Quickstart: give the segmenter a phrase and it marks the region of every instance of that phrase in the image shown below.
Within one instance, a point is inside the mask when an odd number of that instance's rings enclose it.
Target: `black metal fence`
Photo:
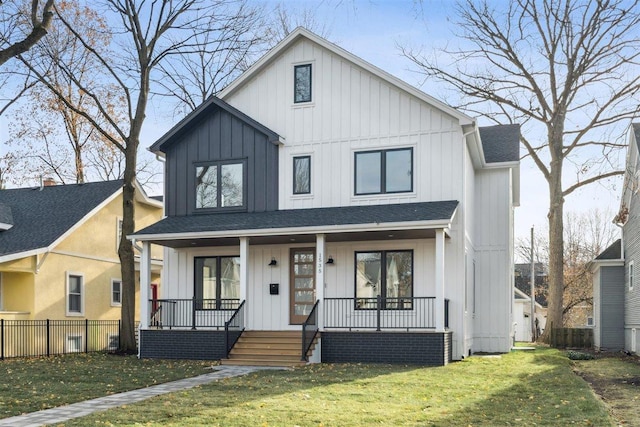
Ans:
[[[114,352],[118,350],[119,342],[120,320],[8,320],[0,319],[0,359],[19,357],[45,356],[83,352]]]
[[[372,298],[324,298],[324,327],[340,329],[373,329],[377,330],[388,329],[435,329],[436,325],[435,308],[435,297],[417,297],[383,298],[380,296]],[[448,299],[445,303],[445,327],[448,327]]]
[[[158,329],[189,328],[193,329],[204,328],[223,329],[226,323],[241,304],[239,299],[193,299],[156,299],[149,300],[150,314],[150,326]]]

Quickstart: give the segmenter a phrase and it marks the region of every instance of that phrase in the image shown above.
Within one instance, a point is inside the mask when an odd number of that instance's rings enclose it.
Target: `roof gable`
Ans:
[[[345,60],[367,71],[391,85],[421,100],[431,106],[457,119],[461,125],[476,123],[474,119],[423,92],[415,87],[390,74],[336,45],[302,27],[298,27],[222,91],[218,94],[220,98],[227,99],[246,83],[251,81],[254,77],[267,67],[282,54],[301,39],[307,39]]]
[[[595,260],[620,260],[622,257],[621,239],[618,239],[595,258]]]
[[[10,229],[5,231],[0,231],[0,260],[20,254],[43,250],[51,246],[73,228],[95,209],[118,194],[122,188],[122,180],[101,182],[16,189],[0,190],[0,205],[10,207],[14,226]]]
[[[514,124],[509,125],[498,125],[486,127],[480,127],[479,131],[486,164],[496,163],[517,162],[521,159],[519,150],[520,144],[520,125]]]
[[[216,109],[222,109],[248,125],[265,134],[271,143],[278,144],[280,139],[279,135],[274,132],[221,99],[214,96],[212,96],[185,117],[159,139],[148,149],[155,153],[165,153],[167,148],[175,142],[186,132],[190,129],[190,125],[196,122]]]

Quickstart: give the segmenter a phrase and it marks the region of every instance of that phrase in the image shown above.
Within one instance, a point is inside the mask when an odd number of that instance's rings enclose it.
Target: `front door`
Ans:
[[[315,303],[315,248],[292,248],[290,253],[291,257],[290,263],[291,267],[290,276],[290,324],[301,324],[306,320],[312,309]]]

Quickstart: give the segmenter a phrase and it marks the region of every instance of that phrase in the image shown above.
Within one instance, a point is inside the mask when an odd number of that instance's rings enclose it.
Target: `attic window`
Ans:
[[[312,89],[311,85],[312,81],[312,75],[311,64],[306,64],[302,65],[298,65],[294,66],[294,103],[298,103],[311,102],[312,98]]]

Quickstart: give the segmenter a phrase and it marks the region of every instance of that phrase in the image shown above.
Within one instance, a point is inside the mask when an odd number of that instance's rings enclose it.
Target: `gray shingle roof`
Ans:
[[[520,125],[514,124],[510,125],[500,125],[485,127],[480,127],[479,130],[485,157],[486,163],[493,163],[512,162],[519,161],[520,157],[519,149],[520,141]]]
[[[622,255],[621,246],[621,239],[618,239],[595,258],[597,260],[620,260]]]
[[[122,188],[122,180],[81,184],[51,186],[42,188],[29,188],[0,190],[0,204],[9,207],[12,213],[14,227],[6,231],[0,231],[0,257],[47,247],[54,242],[92,210],[116,192]]]
[[[457,200],[432,202],[401,204],[338,207],[306,209],[298,209],[251,213],[223,213],[215,214],[168,217],[154,224],[135,233],[136,236],[207,232],[215,231],[252,230],[274,228],[298,228],[324,226],[402,222],[447,220],[451,219],[458,204]]]

